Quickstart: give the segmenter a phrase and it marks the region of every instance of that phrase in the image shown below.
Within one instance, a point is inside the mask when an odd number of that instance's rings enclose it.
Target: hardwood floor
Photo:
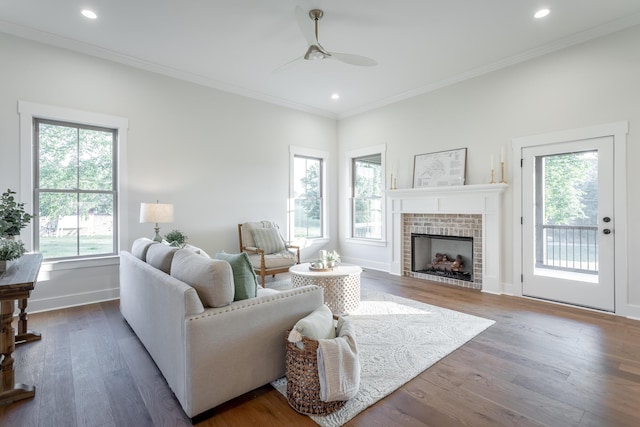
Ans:
[[[489,295],[476,291],[368,271],[362,277],[362,289],[377,290],[495,320],[494,325],[393,393],[366,410],[346,425],[353,426],[446,426],[462,425],[481,426],[640,426],[640,322],[604,314],[515,297]],[[181,426],[190,424],[156,367],[120,314],[116,301],[30,315],[28,327],[42,332],[43,340],[18,346],[14,354],[17,381],[37,386],[35,398],[0,408],[0,426]],[[215,408],[198,426],[315,426],[310,419],[293,411],[282,396],[268,385]]]

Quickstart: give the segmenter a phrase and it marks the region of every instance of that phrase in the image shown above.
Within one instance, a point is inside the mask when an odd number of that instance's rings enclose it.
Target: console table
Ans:
[[[358,308],[360,304],[360,276],[362,268],[354,265],[340,264],[334,268],[321,271],[315,270],[310,270],[310,264],[308,263],[293,265],[289,270],[291,277],[292,287],[300,287],[308,285],[316,285],[324,288],[324,302],[331,310],[334,315],[347,314]]]
[[[23,384],[15,384],[14,375],[14,361],[12,354],[15,348],[16,339],[28,340],[39,339],[39,334],[27,333],[26,301],[35,286],[42,260],[42,254],[26,254],[11,264],[5,273],[0,274],[0,353],[2,361],[0,363],[0,404],[6,404],[35,396],[35,387]],[[19,301],[20,314],[18,325],[19,333],[16,337],[12,323],[16,299]]]

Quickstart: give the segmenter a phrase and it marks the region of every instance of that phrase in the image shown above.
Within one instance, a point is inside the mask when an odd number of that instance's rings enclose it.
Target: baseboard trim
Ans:
[[[369,269],[389,273],[390,271],[390,266],[388,263],[378,262],[372,262],[371,260],[355,258],[351,257],[342,257],[342,261],[346,263],[351,264],[357,265],[365,269]]]
[[[28,299],[27,313],[33,313],[42,312],[66,308],[90,304],[117,299],[120,297],[119,288],[112,288],[97,291],[82,293],[63,295],[50,298],[38,299]]]

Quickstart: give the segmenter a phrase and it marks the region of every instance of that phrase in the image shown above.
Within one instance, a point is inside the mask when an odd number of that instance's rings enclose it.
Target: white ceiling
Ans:
[[[340,1],[280,0],[54,0],[0,0],[0,31],[94,55],[227,91],[331,117],[345,117],[403,99],[555,50],[640,23],[640,0],[344,0]],[[326,13],[319,24],[319,40],[327,50],[362,55],[376,59],[380,65],[373,67],[357,67],[334,60],[299,61],[277,72],[278,67],[304,54],[308,45],[293,15],[296,5],[307,9],[320,8]],[[92,22],[79,14],[82,8],[94,9],[99,18]],[[534,11],[549,6],[552,14],[541,20],[533,19]],[[340,100],[331,100],[331,93],[340,93]]]

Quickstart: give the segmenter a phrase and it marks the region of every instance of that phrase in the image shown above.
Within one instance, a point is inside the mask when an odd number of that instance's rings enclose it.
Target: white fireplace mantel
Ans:
[[[402,215],[419,213],[428,214],[482,214],[482,260],[483,264],[482,285],[482,291],[497,294],[502,294],[501,269],[501,235],[502,193],[508,188],[508,184],[484,184],[482,185],[471,185],[407,189],[387,190],[389,221],[388,227],[392,232],[390,249],[391,253],[390,274],[402,275],[403,254],[402,229],[403,224]]]

